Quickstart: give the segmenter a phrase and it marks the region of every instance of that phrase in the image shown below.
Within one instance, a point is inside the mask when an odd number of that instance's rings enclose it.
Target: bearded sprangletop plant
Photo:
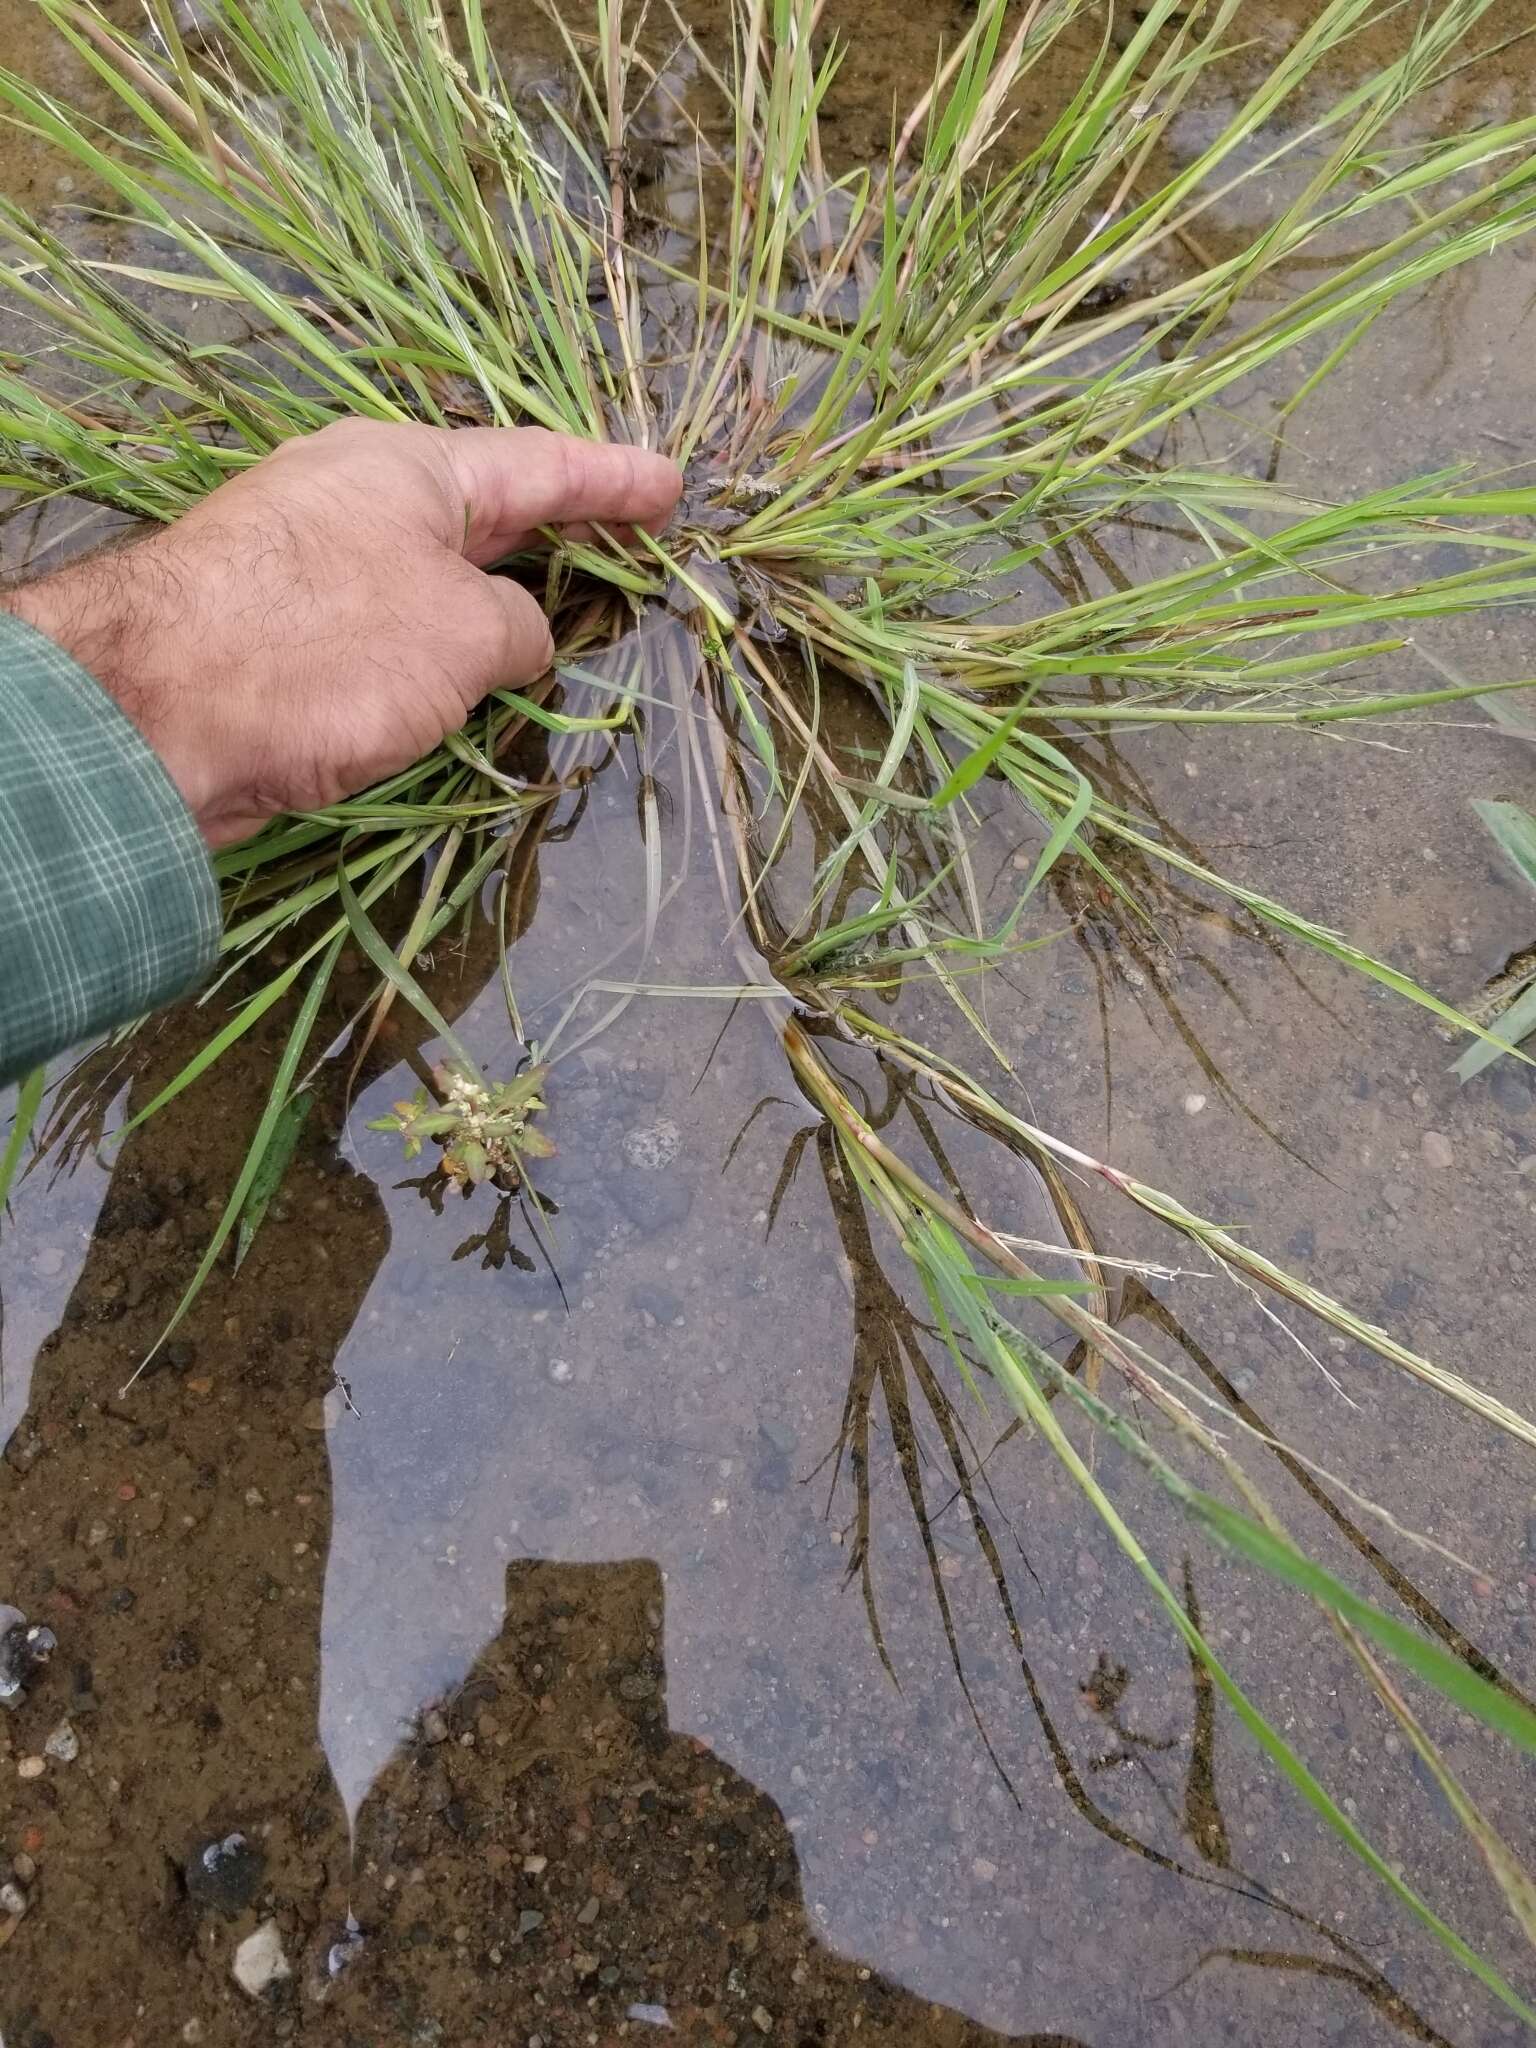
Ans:
[[[760,1004],[868,1213],[890,1232],[960,1381],[1000,1392],[1079,1486],[1236,1716],[1304,1799],[1449,1950],[1530,2024],[1536,2015],[1386,1859],[1231,1676],[1096,1472],[1085,1440],[1105,1433],[1214,1540],[1317,1602],[1471,1834],[1519,1927],[1536,1940],[1536,1892],[1417,1717],[1394,1665],[1522,1749],[1536,1749],[1536,1715],[1450,1647],[1373,1606],[1301,1551],[1186,1381],[1119,1327],[1074,1187],[1105,1182],[1251,1288],[1322,1322],[1529,1447],[1533,1425],[1180,1204],[1031,1121],[976,984],[1048,937],[1045,899],[1069,871],[1132,922],[1161,876],[1216,897],[1256,928],[1345,964],[1457,1028],[1478,1029],[1392,967],[1200,860],[1094,783],[1075,738],[1161,724],[1311,728],[1453,701],[1475,690],[1415,666],[1419,625],[1529,604],[1536,591],[1535,493],[1446,472],[1324,503],[1265,480],[1253,458],[1181,460],[1179,428],[1280,383],[1283,421],[1394,302],[1525,232],[1536,218],[1536,116],[1429,141],[1404,114],[1474,57],[1489,0],[1424,8],[1331,0],[1253,66],[1246,0],[1160,0],[1124,17],[1098,0],[985,0],[875,164],[841,171],[823,148],[820,115],[841,61],[814,0],[738,0],[725,61],[679,19],[599,0],[579,27],[558,16],[572,90],[517,91],[498,67],[480,1],[357,0],[330,16],[293,0],[212,0],[193,46],[164,0],[135,37],[89,0],[39,0],[115,110],[94,117],[0,71],[0,109],[73,162],[102,213],[82,237],[4,205],[5,295],[38,336],[26,362],[0,359],[4,485],[26,502],[62,495],[147,520],[167,520],[286,438],[341,416],[543,426],[666,448],[686,469],[685,503],[666,536],[565,542],[509,571],[535,576],[556,628],[557,667],[541,688],[499,694],[417,768],[330,810],[281,820],[221,858],[228,970],[204,999],[207,1044],[134,1118],[152,1116],[277,1011],[292,1020],[244,1166],[177,1316],[281,1172],[315,1081],[317,1021],[349,938],[379,976],[345,1049],[354,1069],[396,999],[414,1006],[449,1057],[386,1122],[458,1185],[519,1189],[550,1145],[542,1116],[545,1069],[659,988],[645,976],[694,831],[707,838],[719,884],[722,982],[681,994]],[[561,805],[611,758],[634,762],[647,903],[626,954],[576,990],[521,1074],[484,1076],[413,970],[455,921],[488,915],[511,953],[510,881]],[[856,1103],[837,1062],[874,1059],[1038,1167],[1081,1278],[1045,1278],[1016,1238],[914,1167]],[[1005,918],[988,929],[972,864],[981,789],[1010,803],[1034,850]],[[977,1065],[906,1035],[877,999],[911,974],[943,989]],[[1156,574],[1089,582],[1054,573],[1064,549],[1142,530],[1163,538]],[[835,689],[855,691],[881,722],[876,748],[845,746],[824,714]],[[177,320],[189,297],[239,309],[248,339],[191,342]],[[672,130],[664,218],[642,163],[659,112]],[[1360,77],[1356,39],[1392,15],[1402,53]],[[670,748],[683,778],[682,854],[651,769]],[[1062,1365],[1027,1321],[1044,1310],[1079,1338],[1078,1370]],[[1026,124],[1020,87],[1066,76],[1054,114]],[[3,1194],[43,1091],[31,1085],[0,1168]],[[792,858],[806,814],[820,821],[814,866]],[[1182,120],[1214,79],[1223,113]],[[397,930],[398,884],[427,876]],[[547,752],[536,779],[521,771],[531,737]],[[502,978],[523,1042],[511,957]]]

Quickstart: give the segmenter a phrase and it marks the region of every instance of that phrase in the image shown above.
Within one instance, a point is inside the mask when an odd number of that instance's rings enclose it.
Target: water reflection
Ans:
[[[1214,1961],[1254,1959],[1290,2000],[1310,1970],[1372,2023],[1440,2039],[1369,1952],[1385,1938],[1367,1903],[1347,1930],[1289,1900],[1289,1822],[1263,1787],[1219,1760],[1210,1688],[1151,1622],[1024,1433],[986,1425],[933,1365],[933,1330],[844,1179],[837,1149],[790,1096],[773,1019],[757,1007],[609,994],[625,1021],[556,1064],[547,1127],[560,1149],[535,1175],[548,1225],[488,1188],[467,1202],[424,1179],[369,1121],[412,1086],[432,1048],[398,1005],[361,1066],[338,1035],[290,1177],[235,1286],[217,1283],[126,1400],[114,1396],[159,1330],[228,1185],[266,1075],[231,1063],[216,1119],[190,1091],[130,1143],[11,1457],[23,1530],[11,1596],[62,1636],[60,1666],[15,1725],[30,1756],[62,1711],[82,1731],[89,1774],[44,1773],[23,1820],[49,1853],[34,1941],[89,1898],[102,1921],[101,1971],[46,1979],[52,2027],[94,2025],[128,1946],[147,1952],[156,2021],[215,2023],[237,1941],[274,1921],[297,2008],[393,2042],[491,2020],[620,2025],[634,2005],[700,2037],[792,2016],[802,2038],[921,2023],[925,2040],[1157,2038],[1165,2011],[1222,1991]],[[494,1077],[518,1063],[498,959],[511,939],[516,1001],[537,1030],[643,933],[647,974],[670,986],[722,978],[715,852],[661,720],[624,754],[589,740],[524,765],[565,786],[469,933],[423,966],[439,1002]],[[964,1203],[973,1179],[1025,1235],[1092,1241],[1022,1153],[1008,1154],[878,1059],[826,1040],[845,1086]],[[259,1846],[261,1875],[227,1927],[205,1900],[200,1858],[237,1836]],[[185,1054],[173,1025],[145,1034],[111,1078],[131,1115]],[[94,1067],[55,1101],[56,1158],[95,1172]],[[636,814],[676,785],[662,902],[637,853]],[[1122,1286],[1118,1313],[1185,1341],[1154,1294]],[[785,859],[817,862],[837,824],[814,810]],[[339,982],[323,1030],[340,1032],[368,982],[360,969]],[[1256,2000],[1266,2040],[1300,2039],[1292,2011]],[[1156,1989],[1122,1964],[1157,1954]],[[83,1796],[103,1782],[122,1788],[99,1812]],[[196,1999],[174,1972],[202,1957]]]
[[[1230,1765],[1223,1783],[1209,1697],[1116,1583],[1016,1432],[989,1443],[932,1373],[921,1322],[881,1268],[863,1215],[784,1087],[773,1029],[748,1009],[723,1037],[714,1005],[634,1006],[619,1051],[597,1042],[556,1076],[549,1124],[562,1150],[540,1173],[555,1260],[501,1258],[496,1198],[430,1203],[368,1119],[405,1087],[418,1030],[393,1018],[336,1143],[318,1116],[236,1288],[217,1287],[127,1402],[113,1394],[157,1330],[234,1162],[245,1104],[212,1121],[187,1097],[126,1146],[99,1232],[38,1378],[1,1481],[18,1602],[61,1634],[61,1655],[8,1732],[20,1756],[67,1715],[84,1755],[26,1790],[16,1814],[42,1878],[19,1940],[52,1944],[85,1912],[98,1935],[81,1964],[0,1990],[7,2040],[96,2038],[130,1952],[146,2017],[169,2040],[195,2020],[219,2040],[242,2008],[228,1972],[237,1942],[274,1919],[287,1966],[276,2010],[337,2041],[467,2039],[471,2027],[646,2029],[663,2009],[684,2039],[753,2038],[759,2006],[784,2039],[916,2036],[934,2043],[1148,2039],[1203,1990],[1229,2010],[1218,1962],[1263,1964],[1262,1981],[1350,1987],[1363,2023],[1441,2040],[1364,1950],[1242,1868],[1237,1835],[1268,1864],[1274,1811]],[[530,1004],[628,929],[633,811],[598,778],[581,834],[544,852],[527,892],[542,907],[516,954]],[[491,1066],[514,1053],[484,927],[464,965],[453,1017]],[[964,1188],[980,1138],[892,1084],[872,1116],[913,1119],[947,1182]],[[260,1849],[260,1877],[229,1919],[195,1876],[208,1849],[238,1834]],[[175,1070],[175,1040],[142,1046],[128,1110]],[[1049,1201],[1017,1160],[1017,1214],[1046,1231]],[[1300,2039],[1282,2006],[1258,2003],[1266,2040]],[[757,1099],[760,1113],[731,1146],[725,1106]],[[873,1631],[850,1615],[848,1573],[865,1588]],[[1155,1985],[1122,1967],[1156,1953]],[[826,1495],[840,1457],[852,1490]]]

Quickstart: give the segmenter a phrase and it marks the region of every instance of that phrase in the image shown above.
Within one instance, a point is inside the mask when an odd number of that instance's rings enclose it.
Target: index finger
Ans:
[[[675,463],[661,453],[622,444],[590,441],[537,428],[468,428],[444,433],[443,444],[455,491],[467,509],[462,552],[481,567],[525,546],[540,528],[600,525],[609,528],[641,526],[653,531],[664,525],[682,492],[683,476]]]

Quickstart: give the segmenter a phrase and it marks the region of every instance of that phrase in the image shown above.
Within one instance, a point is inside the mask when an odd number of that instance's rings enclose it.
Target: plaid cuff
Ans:
[[[207,850],[194,821],[155,754],[103,689],[59,647],[24,622],[0,610],[0,1084],[83,1039],[138,1017],[189,990],[212,969],[220,932],[218,892]]]

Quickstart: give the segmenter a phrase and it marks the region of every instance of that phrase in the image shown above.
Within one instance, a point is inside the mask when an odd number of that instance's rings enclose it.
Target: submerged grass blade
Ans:
[[[291,1115],[290,1090],[328,989],[344,939],[340,933],[329,944],[311,976],[306,993],[276,1069],[268,1099],[242,1167],[199,1264],[158,1339],[125,1384],[123,1394],[134,1384],[195,1302],[223,1248],[245,1212],[250,1195],[264,1169],[275,1134],[285,1118]]]
[[[4,1150],[0,1154],[0,1216],[4,1213],[18,1168],[29,1137],[33,1130],[43,1097],[46,1079],[45,1069],[38,1067],[29,1072],[20,1083]]]

